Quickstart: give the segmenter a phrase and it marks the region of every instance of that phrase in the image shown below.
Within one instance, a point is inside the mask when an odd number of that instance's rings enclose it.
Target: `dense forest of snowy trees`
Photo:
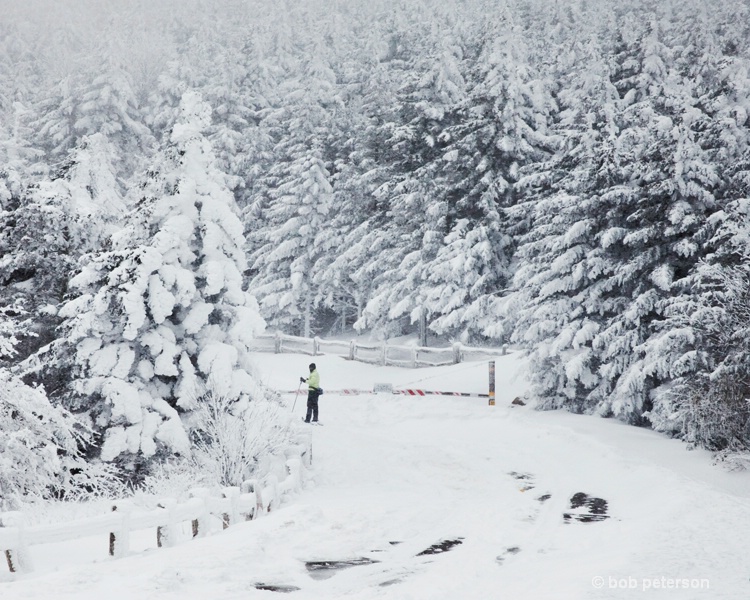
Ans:
[[[386,336],[407,333],[423,318],[436,336],[465,341],[515,344],[530,352],[534,389],[544,407],[563,407],[646,425],[710,449],[736,451],[750,446],[750,268],[750,2],[610,0],[321,0],[270,2],[258,0],[126,0],[104,9],[95,1],[4,0],[0,31],[0,353],[4,368],[0,386],[41,385],[60,424],[73,415],[85,416],[93,444],[84,451],[136,471],[152,457],[186,451],[191,413],[206,394],[239,397],[242,390],[262,395],[245,365],[248,339],[263,325],[304,336],[353,327]]]

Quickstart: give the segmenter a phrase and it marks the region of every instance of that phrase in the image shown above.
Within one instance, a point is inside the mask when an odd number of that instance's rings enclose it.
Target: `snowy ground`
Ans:
[[[508,598],[570,600],[624,598],[747,599],[750,595],[750,473],[728,473],[711,466],[708,453],[687,451],[683,444],[646,431],[595,418],[511,408],[510,401],[524,390],[523,382],[513,377],[523,366],[513,355],[498,360],[498,401],[494,408],[481,398],[324,395],[321,399],[321,427],[313,427],[315,479],[307,489],[274,514],[171,549],[147,550],[117,561],[101,557],[75,561],[72,550],[35,548],[37,572],[14,580],[0,574],[0,599],[219,599],[278,598],[279,592],[256,589],[258,584],[295,588],[288,596],[297,599],[483,599]],[[471,363],[436,369],[413,370],[374,367],[333,357],[317,357],[322,386],[328,390],[349,388],[370,389],[377,382],[436,390],[487,392],[487,363]],[[258,370],[269,384],[278,389],[296,389],[299,376],[305,374],[309,356],[257,355]],[[604,520],[583,523],[574,518],[587,508],[571,509],[570,498],[581,492],[607,501]],[[309,571],[306,562],[369,559],[375,562],[336,571]],[[421,554],[436,543],[461,541],[440,554]],[[302,417],[305,403],[301,393],[295,411]]]

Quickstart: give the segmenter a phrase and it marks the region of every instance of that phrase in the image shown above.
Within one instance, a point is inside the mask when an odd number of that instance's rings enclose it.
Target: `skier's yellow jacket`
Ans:
[[[319,388],[320,377],[317,370],[313,370],[307,380],[308,386],[310,390],[315,390]]]

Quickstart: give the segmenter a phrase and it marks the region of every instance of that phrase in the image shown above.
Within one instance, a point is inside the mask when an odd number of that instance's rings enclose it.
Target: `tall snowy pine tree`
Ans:
[[[210,123],[210,108],[193,92],[183,95],[180,117],[153,168],[148,172],[141,196],[128,226],[113,238],[113,250],[96,255],[71,284],[81,294],[63,308],[66,347],[71,350],[76,378],[65,400],[75,412],[88,412],[95,429],[103,434],[101,458],[106,461],[116,460],[131,471],[158,453],[189,453],[188,423],[183,420],[200,403],[205,394],[236,399],[259,393],[248,367],[247,350],[250,339],[264,326],[254,299],[242,290],[242,274],[245,269],[242,228],[233,197],[216,165],[212,149],[202,133]]]

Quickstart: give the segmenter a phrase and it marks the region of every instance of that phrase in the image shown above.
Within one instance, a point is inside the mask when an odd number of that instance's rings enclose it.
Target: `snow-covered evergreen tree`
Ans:
[[[75,119],[73,126],[76,143],[81,137],[99,134],[105,136],[118,155],[117,174],[119,178],[128,178],[136,172],[149,154],[153,143],[153,138],[149,129],[143,122],[143,115],[136,96],[131,75],[121,66],[118,54],[124,51],[105,46],[96,50],[101,57],[90,80],[80,86],[80,102],[75,108]]]
[[[452,39],[448,31],[437,31],[433,54],[418,54],[406,63],[413,72],[407,79],[407,84],[401,91],[399,123],[393,128],[392,138],[403,155],[391,181],[382,186],[376,193],[387,198],[392,219],[386,228],[390,242],[383,245],[383,251],[391,254],[364,313],[365,322],[382,324],[406,316],[412,324],[419,322],[424,312],[429,310],[434,320],[444,311],[439,299],[433,298],[428,301],[427,296],[435,292],[430,282],[438,279],[444,263],[437,270],[435,263],[451,225],[450,205],[441,192],[445,180],[434,164],[439,162],[450,136],[446,132],[455,121],[456,106],[464,99],[466,92],[461,66],[463,51],[459,41]],[[445,290],[444,297],[452,295],[455,290]],[[446,332],[437,327],[438,333]]]
[[[553,104],[543,82],[538,80],[525,54],[524,36],[505,11],[501,20],[473,30],[453,21],[449,28],[436,30],[435,55],[431,62],[419,58],[414,63],[422,67],[403,102],[403,125],[393,127],[393,138],[402,147],[399,168],[378,192],[389,197],[389,215],[394,218],[382,229],[390,229],[384,247],[389,259],[364,314],[364,322],[377,323],[408,315],[412,324],[424,316],[435,333],[467,337],[491,330],[491,335],[502,335],[500,324],[488,329],[492,295],[505,288],[510,272],[512,244],[503,210],[513,204],[513,185],[522,166],[540,159],[552,147],[546,131]],[[450,29],[469,31],[462,37],[451,38]]]
[[[76,493],[76,489],[87,485],[92,492],[108,481],[106,470],[87,466],[80,456],[79,444],[87,438],[88,433],[67,410],[52,405],[41,389],[29,387],[5,369],[0,369],[0,510],[17,509],[21,503],[52,497],[70,497]]]
[[[613,242],[609,249],[620,260],[613,275],[617,291],[623,301],[623,310],[612,317],[597,338],[604,377],[613,392],[609,398],[602,397],[601,403],[617,414],[639,422],[653,406],[652,390],[670,377],[663,365],[663,357],[649,353],[649,342],[671,299],[680,294],[683,281],[702,257],[706,234],[704,230],[707,218],[717,209],[715,193],[719,179],[706,148],[699,141],[700,133],[705,127],[707,116],[693,106],[690,82],[681,79],[672,67],[673,56],[666,44],[668,32],[663,30],[661,22],[654,19],[640,44],[641,72],[631,79],[633,83],[626,95],[626,102],[631,99],[623,113],[623,136],[630,137],[632,153],[632,180],[637,186],[630,203],[621,203],[614,214],[623,221],[609,225],[601,234]],[[670,336],[680,335],[682,329],[675,329]]]
[[[717,54],[721,39],[712,39],[702,26],[686,47],[699,56],[702,66],[691,71],[689,80],[697,82],[693,94],[701,98],[702,125],[693,136],[694,143],[700,144],[705,158],[716,173],[715,196],[717,206],[703,227],[700,242],[702,258],[679,284],[673,297],[665,304],[664,317],[648,347],[648,352],[660,375],[669,382],[655,389],[649,419],[655,428],[707,447],[727,451],[747,448],[750,444],[746,431],[748,412],[744,401],[749,361],[746,341],[748,276],[746,268],[748,248],[748,207],[746,199],[750,190],[750,166],[747,146],[748,96],[750,89],[744,69],[739,67],[736,57]],[[683,173],[699,172],[700,167],[685,154]],[[709,47],[698,53],[696,49],[707,36]]]
[[[363,44],[354,59],[356,66],[348,66],[354,71],[343,74],[344,107],[337,111],[339,138],[334,147],[334,197],[331,215],[326,224],[330,233],[323,241],[327,253],[314,266],[320,284],[319,291],[320,303],[338,314],[338,322],[342,327],[360,321],[365,306],[378,286],[378,276],[397,267],[387,250],[391,245],[389,223],[389,199],[384,190],[402,156],[392,142],[392,128],[398,121],[398,90],[401,81],[393,74],[401,68],[392,64],[387,29],[383,24],[387,15],[377,15],[375,28],[365,15],[361,15]]]
[[[609,298],[610,280],[618,261],[603,254],[608,244],[598,241],[597,236],[613,207],[628,197],[629,170],[622,168],[617,145],[618,128],[615,118],[618,111],[619,97],[595,40],[590,40],[582,51],[569,79],[562,81],[560,93],[561,113],[557,128],[566,138],[564,148],[548,161],[524,171],[517,187],[520,200],[509,210],[512,221],[519,223],[523,234],[518,237],[517,265],[510,295],[499,298],[496,304],[503,308],[502,317],[513,326],[513,341],[531,349],[533,384],[546,407],[568,406],[576,410],[590,409],[588,396],[600,383],[598,364],[591,346],[592,339],[602,325],[621,306],[615,298]]]
[[[444,241],[425,266],[426,307],[432,316],[430,327],[438,333],[491,334],[503,340],[504,327],[502,323],[487,321],[495,297],[507,287],[511,271],[510,263],[514,244],[506,211],[515,204],[515,185],[522,171],[548,156],[555,146],[548,130],[554,111],[554,104],[546,83],[530,63],[522,29],[509,17],[497,30],[491,27],[486,33],[485,46],[474,60],[474,85],[454,116],[454,122],[444,135],[448,140],[443,155],[430,169],[433,181],[438,182],[432,210],[440,217],[431,228],[431,236],[441,236]]]
[[[332,128],[331,111],[336,105],[335,76],[322,56],[316,55],[306,66],[304,75],[298,80],[291,80],[285,86],[286,98],[283,106],[269,114],[268,120],[275,123],[279,141],[273,151],[275,162],[267,175],[269,196],[263,203],[265,207],[261,228],[251,233],[249,241],[252,277],[250,288],[259,298],[263,316],[275,326],[309,337],[311,333],[318,285],[314,277],[314,265],[321,255],[321,243],[325,238],[326,223],[331,207],[333,191],[327,153],[330,132]]]
[[[357,325],[361,328],[390,329],[401,334],[401,320],[406,327],[420,321],[424,308],[426,265],[442,242],[440,232],[433,236],[432,223],[441,219],[439,202],[432,201],[438,189],[428,168],[443,155],[447,139],[444,133],[452,122],[455,107],[466,92],[460,66],[463,50],[460,41],[453,38],[448,27],[439,21],[433,29],[413,18],[426,8],[416,3],[397,14],[404,22],[396,20],[387,52],[386,86],[381,92],[390,93],[393,106],[380,105],[377,124],[368,142],[374,145],[373,158],[382,164],[366,173],[371,185],[378,184],[373,191],[372,214],[358,228],[364,236],[353,241],[362,259],[353,276],[361,289],[366,282],[369,287],[367,304]],[[395,84],[389,91],[388,79],[394,80]]]
[[[122,188],[114,173],[114,160],[108,141],[100,134],[81,139],[78,147],[71,151],[52,179],[46,179],[28,188],[22,196],[8,203],[0,215],[0,306],[6,319],[13,322],[18,343],[16,358],[21,361],[37,349],[53,340],[58,319],[57,311],[67,291],[69,278],[78,267],[78,260],[82,255],[99,250],[117,226],[124,212]]]
[[[519,217],[534,216],[520,251],[521,262],[515,281],[520,290],[510,305],[519,315],[515,336],[533,349],[537,387],[548,406],[568,406],[646,424],[652,415],[655,390],[686,372],[687,360],[676,361],[681,353],[689,353],[695,335],[677,318],[672,322],[666,317],[692,293],[689,280],[706,251],[710,215],[717,210],[718,177],[711,158],[713,150],[704,135],[711,117],[695,107],[694,87],[674,70],[668,34],[656,16],[640,35],[628,36],[625,28],[618,53],[629,56],[611,76],[602,64],[593,78],[590,59],[583,67],[589,74],[577,80],[587,84],[571,97],[564,89],[560,96],[569,106],[562,125],[573,128],[565,134],[570,142],[547,171],[529,176],[528,201],[519,207]]]
[[[206,391],[230,398],[255,397],[260,393],[248,369],[247,350],[250,340],[263,327],[256,301],[242,289],[242,274],[245,268],[242,228],[235,202],[216,166],[212,148],[202,133],[210,124],[210,108],[194,92],[186,92],[181,103],[181,115],[142,186],[140,198],[126,227],[113,238],[112,249],[95,255],[71,284],[78,295],[61,310],[66,335],[61,352],[71,352],[75,376],[64,402],[75,412],[88,414],[95,430],[103,435],[101,459],[119,462],[131,471],[156,454],[189,454],[189,424],[182,419],[198,406]]]
[[[28,126],[29,110],[21,101],[14,101],[8,109],[0,112],[0,207],[6,207],[10,205],[11,200],[17,201],[22,195],[25,188],[31,185],[36,179],[37,171],[45,170],[36,163],[42,153],[34,149],[31,143],[31,131]]]

